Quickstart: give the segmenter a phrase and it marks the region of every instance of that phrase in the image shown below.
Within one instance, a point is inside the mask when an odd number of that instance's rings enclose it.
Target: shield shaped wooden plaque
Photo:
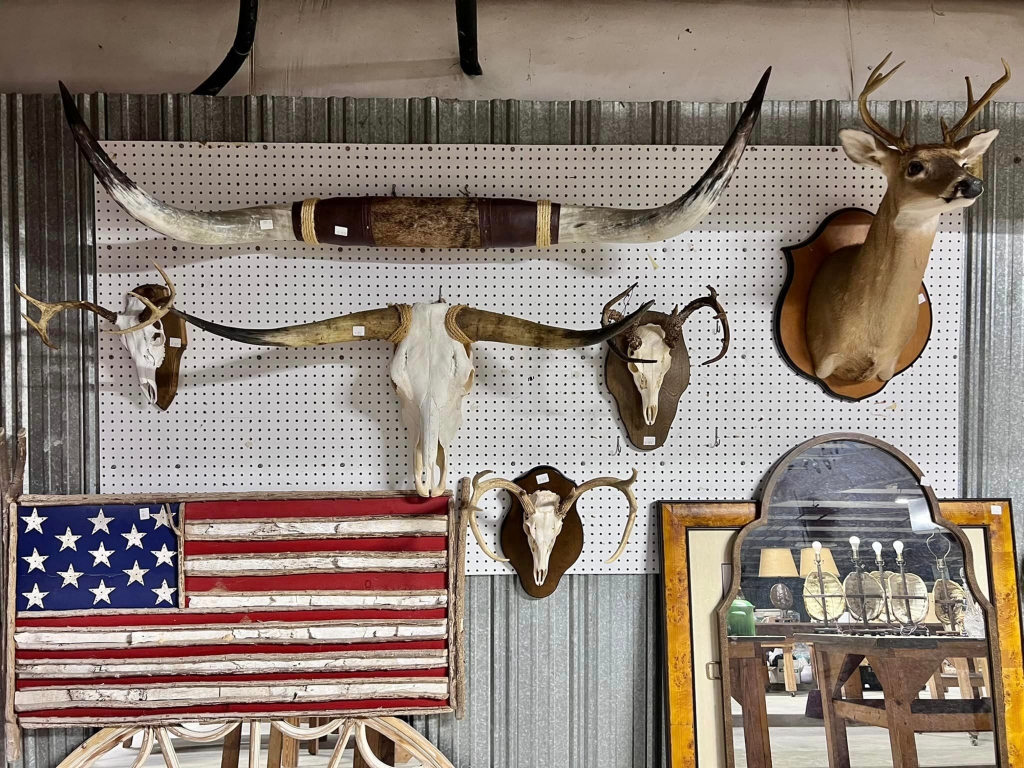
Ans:
[[[776,343],[782,357],[797,374],[817,383],[827,394],[841,400],[858,401],[877,394],[887,383],[877,379],[864,382],[852,382],[832,376],[822,381],[816,377],[806,339],[806,318],[808,298],[814,278],[823,262],[838,250],[863,243],[875,214],[862,209],[847,208],[836,212],[827,217],[811,238],[799,244],[783,248],[787,262],[787,279],[776,303],[774,329]],[[896,376],[911,366],[923,352],[930,336],[932,315],[928,294],[922,282],[919,298],[919,312],[917,329],[901,355],[896,370]]]

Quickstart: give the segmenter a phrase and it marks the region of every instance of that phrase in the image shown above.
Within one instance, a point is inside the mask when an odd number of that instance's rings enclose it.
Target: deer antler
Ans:
[[[572,506],[584,493],[599,487],[613,487],[625,495],[629,505],[629,514],[619,546],[613,555],[605,563],[611,563],[619,558],[627,546],[636,517],[638,505],[632,487],[639,475],[635,467],[630,478],[622,480],[612,477],[601,477],[590,480],[574,488],[572,492],[560,503],[558,514],[563,518]]]
[[[116,323],[118,313],[87,301],[67,301],[50,303],[41,301],[28,295],[15,285],[15,289],[20,296],[41,311],[39,321],[34,321],[26,314],[22,315],[30,327],[34,329],[47,346],[58,349],[51,341],[48,334],[48,323],[60,312],[71,309],[80,309],[92,312],[111,323]],[[153,263],[168,287],[170,294],[159,307],[144,296],[133,291],[128,294],[140,300],[150,311],[150,316],[144,321],[125,329],[109,330],[116,335],[126,335],[145,328],[158,322],[172,309],[175,296],[175,288],[166,272],[155,262]]]
[[[969,76],[965,77],[967,89],[967,109],[964,115],[951,129],[947,129],[944,119],[939,118],[942,131],[944,144],[951,147],[956,139],[958,134],[964,130],[980,113],[984,107],[994,96],[1011,78],[1010,68],[1005,59],[1001,59],[1004,69],[1004,75],[991,85],[979,101],[975,102],[971,80]]]
[[[716,362],[724,357],[728,350],[730,341],[730,331],[727,314],[718,300],[718,294],[712,286],[707,286],[710,295],[691,301],[680,313],[677,306],[663,324],[665,332],[665,342],[670,348],[674,348],[682,338],[682,327],[690,315],[696,310],[706,307],[716,310],[715,318],[722,323],[723,337],[721,349],[718,355],[700,364],[707,365]]]
[[[626,342],[626,351],[624,353],[613,337],[606,342],[613,353],[626,363],[653,363],[657,361],[631,358],[631,355],[642,345],[637,330],[641,314],[631,326],[620,334]],[[607,302],[602,311],[602,326],[610,325],[623,319],[623,314],[612,307],[618,302],[629,297],[639,283],[635,283]]]
[[[471,481],[472,493],[471,498],[466,502],[465,507],[469,514],[469,523],[478,544],[487,556],[498,562],[508,562],[508,558],[498,556],[487,545],[484,540],[477,521],[476,513],[480,510],[478,503],[482,496],[491,490],[499,488],[506,490],[518,497],[525,509],[532,509],[532,502],[525,490],[510,481],[500,478],[493,478],[480,483],[480,478],[492,472],[491,470],[485,470],[476,474]]]
[[[891,51],[872,72],[867,81],[858,99],[860,115],[863,121],[872,132],[882,139],[903,153],[911,147],[906,138],[907,126],[905,122],[899,137],[880,125],[872,116],[867,106],[867,97],[886,83],[889,78],[906,62],[901,62],[886,74],[881,74],[883,68],[887,63],[892,55]]]

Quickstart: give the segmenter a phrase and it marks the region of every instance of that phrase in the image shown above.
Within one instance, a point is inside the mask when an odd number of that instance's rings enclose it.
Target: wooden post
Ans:
[[[282,768],[297,768],[298,760],[298,753],[299,741],[291,737],[282,735],[282,741],[281,764]],[[289,724],[298,726],[300,723],[300,718],[289,718],[285,721]]]
[[[815,648],[812,655],[818,686],[820,690],[828,753],[829,768],[850,768],[850,759],[846,725],[845,720],[836,714],[834,707],[834,699],[840,688],[838,681],[840,673],[841,659],[835,658],[827,651]]]
[[[243,726],[241,723],[238,727],[230,731],[224,738],[222,753],[221,768],[238,768],[240,756],[240,749]]]
[[[907,662],[897,657],[883,658],[872,658],[872,666],[883,688],[886,703],[885,710],[892,754],[892,761],[894,768],[919,768],[919,765],[911,704],[917,698],[918,688],[911,675],[905,675]]]
[[[395,743],[371,727],[367,727],[366,732],[368,744],[378,759],[385,764],[391,766],[395,766]],[[354,752],[353,768],[373,768],[364,760],[357,747]]]
[[[793,654],[793,641],[787,641],[783,646],[783,665],[785,690],[795,695],[798,687]]]
[[[767,668],[760,646],[751,642],[747,647],[742,647],[738,644],[730,649],[730,666],[732,686],[732,694],[740,704],[743,710],[743,728],[746,753],[746,763],[749,768],[772,768],[772,760],[767,717],[765,688],[767,683]],[[746,651],[749,655],[739,656]],[[726,734],[727,738],[731,738],[731,734]]]
[[[268,746],[267,768],[282,768],[283,734],[277,729],[272,726],[270,730],[270,736]]]

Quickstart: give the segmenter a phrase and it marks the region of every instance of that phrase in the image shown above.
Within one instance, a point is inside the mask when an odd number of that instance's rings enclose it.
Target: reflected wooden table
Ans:
[[[766,687],[768,683],[766,652],[777,647],[785,640],[785,636],[729,636],[730,689],[732,697],[739,703],[743,711],[743,726],[747,768],[771,768],[772,763],[766,704]],[[731,738],[733,734],[727,734],[726,738]]]
[[[915,737],[916,732],[951,732],[991,731],[993,727],[991,698],[948,700],[920,700],[918,694],[946,658],[984,658],[988,656],[988,640],[956,637],[863,636],[830,634],[797,634],[794,639],[799,642],[813,643],[816,679],[821,692],[830,768],[849,768],[850,762],[846,730],[847,721],[888,728],[894,768],[919,768]],[[865,658],[878,678],[884,694],[882,699],[844,698],[842,687]]]

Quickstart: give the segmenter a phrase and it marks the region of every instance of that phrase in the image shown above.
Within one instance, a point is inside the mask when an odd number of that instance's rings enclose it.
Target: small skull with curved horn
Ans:
[[[58,347],[50,340],[48,323],[57,315],[65,310],[79,309],[91,312],[116,326],[108,332],[119,336],[122,343],[133,359],[140,388],[150,405],[158,402],[157,371],[164,361],[167,341],[162,321],[174,307],[175,287],[164,270],[154,263],[166,285],[143,286],[126,294],[124,311],[116,312],[87,301],[66,301],[49,303],[38,300],[24,293],[19,286],[14,286],[16,291],[26,301],[40,310],[39,321],[32,320],[27,314],[22,314],[28,325],[38,333],[44,344],[54,349]],[[157,304],[148,295],[166,294]]]
[[[680,310],[677,304],[670,314],[648,311],[634,321],[633,325],[619,337],[624,345],[613,339],[608,342],[611,351],[606,362],[606,379],[610,390],[618,403],[620,414],[632,441],[638,448],[649,450],[663,444],[676,412],[679,400],[688,385],[690,377],[690,362],[683,335],[683,325],[694,311],[706,307],[716,310],[715,318],[722,323],[723,338],[720,353],[700,365],[707,365],[719,361],[728,351],[730,336],[727,313],[719,302],[717,292],[709,286],[709,296],[694,300]],[[628,297],[636,286],[635,284],[605,304],[602,316],[603,325],[621,321],[623,314],[612,307]]]
[[[510,562],[519,574],[524,590],[536,597],[544,597],[554,591],[560,578],[582,552],[582,528],[574,504],[588,491],[602,487],[613,487],[626,497],[629,512],[619,545],[607,562],[612,563],[622,555],[628,543],[637,513],[637,501],[632,488],[639,474],[635,468],[629,478],[601,477],[592,479],[577,486],[551,467],[538,467],[514,482],[501,478],[482,479],[490,470],[478,473],[471,481],[471,495],[465,506],[471,528],[480,547],[488,557],[500,562]],[[511,531],[503,527],[503,548],[507,557],[497,556],[485,542],[476,517],[482,497],[488,492],[497,489],[507,490],[522,507],[522,531]],[[547,584],[553,554],[569,515],[578,531],[565,546],[576,549],[565,553],[551,574],[555,583]],[[525,550],[517,541],[523,534],[530,554],[528,565],[521,561],[520,552]],[[529,492],[527,488],[541,485],[549,486]],[[507,522],[514,509],[514,504],[505,517]],[[527,570],[533,580],[527,579]]]

